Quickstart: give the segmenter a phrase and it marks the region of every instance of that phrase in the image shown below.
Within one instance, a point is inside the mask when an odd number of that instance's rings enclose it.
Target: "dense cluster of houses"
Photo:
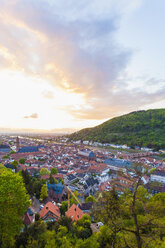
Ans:
[[[57,220],[60,216],[59,205],[67,196],[67,188],[68,186],[73,193],[76,190],[79,194],[79,198],[83,204],[80,206],[72,205],[70,209],[65,214],[75,220],[81,218],[86,211],[88,211],[91,206],[84,205],[84,200],[88,195],[93,195],[98,191],[109,191],[115,186],[118,193],[121,194],[125,188],[131,189],[136,178],[134,174],[131,170],[133,164],[137,163],[142,164],[144,168],[151,172],[152,169],[152,174],[143,176],[142,183],[152,195],[159,192],[165,192],[165,162],[157,156],[159,154],[149,151],[141,151],[133,153],[121,151],[114,154],[107,150],[100,150],[99,148],[94,150],[87,148],[86,143],[78,142],[70,144],[64,142],[60,143],[50,142],[42,139],[38,140],[22,137],[15,142],[16,137],[4,137],[5,142],[0,148],[0,162],[6,167],[15,171],[15,168],[11,165],[14,160],[19,161],[21,157],[26,159],[25,164],[18,163],[17,170],[26,170],[33,176],[39,175],[41,169],[46,167],[50,172],[53,167],[57,168],[58,172],[57,174],[52,176],[59,182],[55,184],[49,183],[49,175],[42,175],[41,178],[47,182],[47,186],[50,202],[49,200],[44,204],[42,209],[39,208],[40,216],[44,221]],[[30,223],[34,221],[34,210],[32,206],[27,211],[24,222],[26,223]],[[64,184],[60,183],[59,178],[63,179]],[[14,152],[10,153],[12,147]]]

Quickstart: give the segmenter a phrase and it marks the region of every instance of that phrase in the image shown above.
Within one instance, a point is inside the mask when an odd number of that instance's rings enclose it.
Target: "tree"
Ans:
[[[141,178],[142,174],[140,166],[136,171],[136,178],[134,178],[134,184],[132,190],[126,190],[119,198],[114,190],[110,192],[104,192],[101,199],[94,206],[94,216],[98,219],[108,226],[110,235],[108,239],[111,240],[111,244],[114,248],[120,236],[120,244],[124,245],[121,247],[136,247],[141,248],[146,247],[156,247],[157,244],[162,242],[163,237],[165,237],[165,232],[164,228],[165,224],[165,193],[160,193],[153,196],[149,195],[146,189],[141,186]]]
[[[53,184],[54,183],[54,179],[52,175],[53,174],[50,174],[49,181],[50,184]]]
[[[63,185],[64,184],[64,180],[61,178],[59,178],[59,183],[60,181]]]
[[[53,167],[51,170],[51,175],[56,175],[58,172],[57,168]]]
[[[43,200],[47,197],[48,197],[47,188],[46,184],[44,184],[41,189],[40,199]]]
[[[65,215],[66,210],[67,212],[68,206],[68,202],[67,201],[63,201],[61,204],[60,210],[61,214],[61,215]]]
[[[54,178],[54,184],[57,184],[58,182],[56,178]]]
[[[10,154],[14,154],[15,152],[16,151],[12,150],[11,149]]]
[[[41,235],[46,232],[46,223],[40,220],[37,220],[28,227],[30,228],[25,229],[24,232],[20,232],[19,235],[16,236],[16,241],[15,243],[16,247],[24,247],[29,248],[36,247],[46,247],[44,246],[43,245],[43,240],[40,240]],[[36,244],[36,246],[32,246],[35,244]],[[42,246],[41,245],[42,242]]]
[[[92,247],[96,248],[100,248],[98,247],[102,248],[102,246],[99,246],[99,244],[95,235],[93,235],[88,238],[84,240],[80,239],[77,241],[77,245],[76,248],[94,248]]]
[[[15,169],[16,169],[18,165],[18,161],[16,160],[14,160],[11,164],[13,165]]]
[[[113,172],[111,171],[113,170],[109,169],[108,174],[110,176],[111,176]]]
[[[40,176],[43,175],[49,175],[50,174],[48,169],[46,168],[41,168],[40,172]]]
[[[13,240],[14,236],[18,233],[20,232],[21,228],[23,225],[23,220],[24,214],[29,206],[30,205],[29,198],[29,197],[26,192],[22,178],[19,174],[16,174],[9,170],[5,169],[1,169],[0,172],[0,246],[3,247],[11,247]]]
[[[58,223],[59,225],[67,227],[68,231],[71,231],[73,227],[73,223],[71,218],[66,216],[61,216],[59,220],[58,219]]]
[[[29,188],[29,184],[31,189],[31,187],[30,183],[32,179],[32,178],[30,174],[29,174],[27,170],[23,170],[22,169],[21,174],[23,178],[23,182],[25,183],[25,186],[29,194],[30,194]]]
[[[5,155],[1,158],[4,159],[10,159],[10,156],[9,155]]]
[[[91,217],[86,214],[84,214],[82,218],[78,220],[75,226],[76,228],[76,235],[80,238],[85,239],[89,238],[92,234],[91,223]]]
[[[108,227],[110,227],[111,231],[112,232],[107,233],[109,232],[105,231],[109,236],[105,239],[109,242],[110,242],[111,239],[111,243],[109,243],[113,247],[115,244],[117,239],[117,235],[120,229],[120,221],[118,221],[118,220],[120,213],[120,200],[114,188],[112,191],[108,191],[103,192],[101,197],[99,197],[99,200],[95,203],[94,204],[92,211],[96,221],[100,221],[104,223]],[[106,244],[105,246],[102,247],[106,247]]]
[[[93,202],[91,203],[95,202],[95,198],[93,196],[89,195],[85,200],[85,203],[88,203]]]
[[[78,204],[78,203],[74,196],[72,195],[70,199],[70,206],[72,206],[72,204]],[[73,192],[76,197],[78,198],[79,193],[75,190],[74,192]]]
[[[24,157],[22,158],[20,158],[19,161],[20,164],[25,164],[26,160]]]

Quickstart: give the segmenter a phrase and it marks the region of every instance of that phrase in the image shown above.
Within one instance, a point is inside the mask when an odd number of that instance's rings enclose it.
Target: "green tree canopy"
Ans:
[[[10,154],[14,154],[15,152],[16,151],[12,150],[11,149]]]
[[[48,195],[47,190],[47,188],[46,184],[44,184],[41,189],[40,200],[44,200]]]
[[[22,178],[19,174],[15,174],[10,170],[5,169],[7,170],[2,169],[1,171],[0,169],[0,246],[3,247],[11,247],[11,246],[14,236],[20,232],[22,226],[24,214],[30,204],[29,200],[29,196],[27,195]]]
[[[61,204],[60,210],[61,214],[61,215],[65,215],[65,213],[68,209],[68,201],[63,201]]]
[[[153,196],[149,195],[146,189],[145,189],[140,185],[140,181],[136,182],[132,191],[128,190],[122,195],[118,197],[114,190],[110,192],[104,192],[102,198],[96,204],[94,207],[94,215],[97,220],[101,221],[106,224],[109,229],[111,244],[118,242],[120,236],[120,242],[124,245],[120,247],[136,247],[140,248],[147,247],[155,247],[165,236],[165,228],[164,230],[165,222],[165,193],[160,193]]]
[[[48,169],[46,168],[41,168],[40,173],[40,175],[49,175],[50,174]]]
[[[20,158],[19,161],[20,164],[25,164],[26,160],[24,157],[22,158]]]
[[[60,181],[63,185],[64,184],[64,180],[61,178],[59,178],[59,183]]]
[[[58,172],[57,168],[53,167],[51,170],[51,174],[54,175],[56,175]]]
[[[9,155],[5,155],[1,158],[4,159],[9,159],[11,157]]]
[[[11,164],[13,165],[15,169],[16,169],[18,165],[18,161],[16,160],[14,160]]]
[[[53,174],[50,174],[49,181],[50,184],[53,184],[54,183],[54,179],[52,175]]]
[[[85,200],[85,203],[95,202],[95,198],[93,196],[89,195]]]

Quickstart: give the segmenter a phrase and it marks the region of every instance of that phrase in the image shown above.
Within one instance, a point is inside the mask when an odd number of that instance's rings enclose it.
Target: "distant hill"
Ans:
[[[153,110],[131,112],[131,113],[111,119],[96,127],[83,129],[70,135],[69,138],[72,140],[91,140],[104,143],[126,144],[129,146],[133,147],[136,145],[141,146],[145,146],[157,149],[165,148],[165,109],[151,109]]]

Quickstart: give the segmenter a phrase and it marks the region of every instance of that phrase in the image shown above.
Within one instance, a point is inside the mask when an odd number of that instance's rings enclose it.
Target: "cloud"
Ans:
[[[47,91],[43,92],[44,99],[45,98],[50,99],[54,99],[54,94],[50,91]]]
[[[79,1],[75,0],[66,1],[62,0],[51,1],[53,0],[27,0],[7,1],[1,1],[0,18],[0,45],[7,49],[11,63],[10,67],[22,70],[26,73],[49,80],[51,84],[64,89],[65,91],[79,93],[83,94],[86,104],[79,111],[73,106],[68,107],[67,111],[77,118],[88,119],[103,119],[120,112],[132,110],[136,108],[160,99],[164,96],[164,88],[160,90],[155,89],[154,92],[145,91],[143,87],[139,87],[131,89],[127,88],[130,82],[126,76],[124,80],[119,79],[126,69],[134,52],[123,47],[115,41],[115,35],[119,27],[123,15],[137,7],[141,1],[136,0],[133,5],[131,0],[121,0],[117,3],[111,0],[95,0],[91,1],[83,0]],[[50,98],[54,98],[50,92],[46,92],[43,97]],[[7,66],[6,61],[0,60],[1,65]],[[147,83],[154,85],[153,80],[146,82]],[[133,80],[130,84],[134,85]]]
[[[24,119],[38,119],[38,114],[37,113],[33,113],[33,114],[26,116],[24,116]]]

